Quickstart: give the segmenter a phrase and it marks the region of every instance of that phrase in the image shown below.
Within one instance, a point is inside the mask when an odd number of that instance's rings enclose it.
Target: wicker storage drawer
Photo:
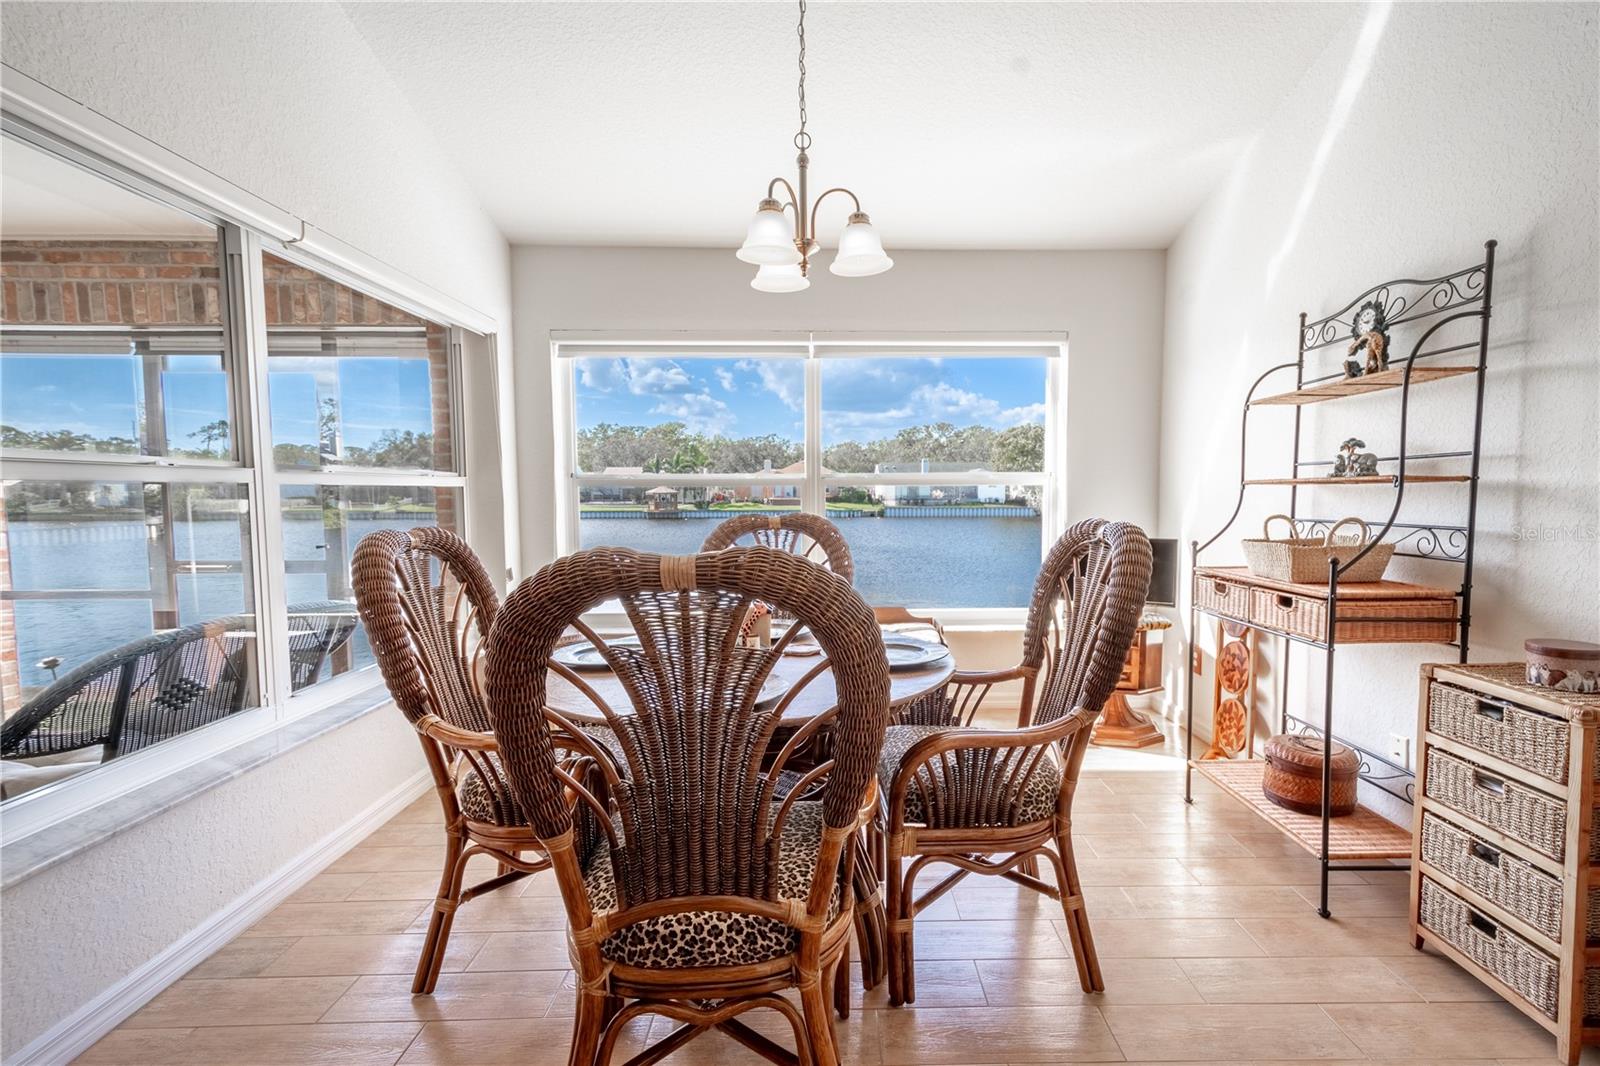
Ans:
[[[1503,851],[1430,812],[1425,812],[1422,819],[1421,852],[1425,862],[1490,902],[1519,917],[1554,940],[1561,937],[1562,885],[1558,878],[1509,853]]]
[[[1197,574],[1195,578],[1195,600],[1197,608],[1242,620],[1248,620],[1250,611],[1250,590],[1246,585],[1224,578],[1208,574]]]
[[[1433,732],[1494,756],[1553,782],[1564,785],[1567,781],[1570,725],[1564,720],[1491,697],[1467,691],[1450,685],[1433,682],[1429,687],[1427,726]]]
[[[1557,1016],[1559,964],[1557,959],[1470,906],[1463,900],[1424,876],[1421,883],[1419,918],[1421,924],[1462,952],[1549,1017]]]
[[[1564,858],[1566,823],[1566,804],[1518,782],[1492,773],[1437,748],[1428,750],[1424,793],[1427,797],[1492,827],[1558,861]]]
[[[1456,622],[1458,607],[1456,599],[1398,599],[1345,601],[1342,595],[1336,618],[1336,640],[1341,643],[1366,643],[1432,641],[1448,642],[1456,639]],[[1252,590],[1249,622],[1321,642],[1326,636],[1326,597],[1307,596],[1278,590],[1257,588]]]

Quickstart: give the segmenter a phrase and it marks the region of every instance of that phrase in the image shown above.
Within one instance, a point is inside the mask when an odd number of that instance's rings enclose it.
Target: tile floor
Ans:
[[[1181,803],[1181,763],[1170,753],[1092,752],[1075,812],[1081,865],[1108,990],[1098,997],[1079,991],[1057,905],[1005,883],[971,878],[918,919],[918,999],[913,1009],[889,1009],[882,987],[863,997],[838,1030],[845,1064],[961,1064],[1311,1060],[1450,1063],[1554,1062],[1553,1040],[1446,960],[1411,950],[1406,938],[1406,873],[1340,874],[1330,922],[1314,915],[1316,864],[1235,802],[1198,780],[1195,806]],[[573,997],[563,938],[563,913],[550,876],[536,876],[461,908],[437,995],[415,998],[408,993],[441,857],[438,808],[431,794],[413,804],[235,941],[219,951],[79,1058],[82,1064],[236,1066],[565,1064]],[[729,1039],[711,1033],[665,1060],[678,1066],[761,1062]],[[637,1053],[649,1031],[641,1022],[619,1057]],[[787,1029],[762,1022],[761,1027],[787,1042]]]

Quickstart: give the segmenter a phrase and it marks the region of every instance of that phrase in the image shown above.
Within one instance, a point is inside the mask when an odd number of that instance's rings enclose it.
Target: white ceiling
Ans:
[[[215,227],[122,187],[8,136],[0,145],[0,233],[9,239],[162,238],[216,237]]]
[[[848,185],[858,193],[891,248],[1165,248],[1276,104],[1361,5],[1245,3],[813,3],[807,21],[813,188]],[[771,175],[791,175],[796,121],[794,7],[786,2],[493,4],[348,2],[344,10],[512,242],[727,246],[738,240]],[[843,204],[825,209],[824,239],[843,224]]]

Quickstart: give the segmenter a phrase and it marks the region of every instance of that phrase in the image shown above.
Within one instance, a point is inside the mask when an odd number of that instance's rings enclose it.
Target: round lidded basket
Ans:
[[[1323,537],[1295,537],[1293,520],[1289,515],[1275,514],[1264,520],[1262,539],[1246,538],[1241,541],[1249,571],[1253,576],[1290,583],[1313,584],[1327,583],[1330,560],[1336,558],[1342,563],[1355,558],[1372,540],[1370,528],[1362,519],[1351,516],[1334,523]],[[1340,582],[1380,582],[1394,552],[1394,544],[1379,541],[1352,567],[1340,575]],[[1287,538],[1272,539],[1271,524],[1280,519],[1289,525],[1290,534]],[[1350,523],[1360,527],[1358,536],[1336,536],[1339,530]]]
[[[1264,746],[1265,766],[1262,779],[1263,792],[1268,800],[1283,808],[1305,814],[1320,815],[1323,772],[1323,748],[1321,739],[1295,735],[1278,735],[1269,739]],[[1358,786],[1359,758],[1350,748],[1334,742],[1331,749],[1332,781],[1331,816],[1349,815],[1355,810]]]
[[[1565,691],[1580,693],[1600,693],[1600,644],[1577,641],[1536,638],[1525,641],[1526,679],[1529,684]]]

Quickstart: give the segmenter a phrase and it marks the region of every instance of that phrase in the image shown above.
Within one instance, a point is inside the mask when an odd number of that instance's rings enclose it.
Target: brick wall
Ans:
[[[25,326],[74,325],[124,325],[135,327],[222,325],[222,305],[218,244],[210,241],[0,240],[0,289],[3,293],[3,324]],[[453,467],[447,329],[269,254],[263,261],[266,317],[269,326],[415,326],[425,328],[432,390],[435,469]],[[13,604],[0,599],[0,697],[9,709],[20,704],[20,679]],[[438,522],[450,528],[460,528],[454,499],[439,499]],[[0,587],[10,587],[9,559],[0,516]]]

